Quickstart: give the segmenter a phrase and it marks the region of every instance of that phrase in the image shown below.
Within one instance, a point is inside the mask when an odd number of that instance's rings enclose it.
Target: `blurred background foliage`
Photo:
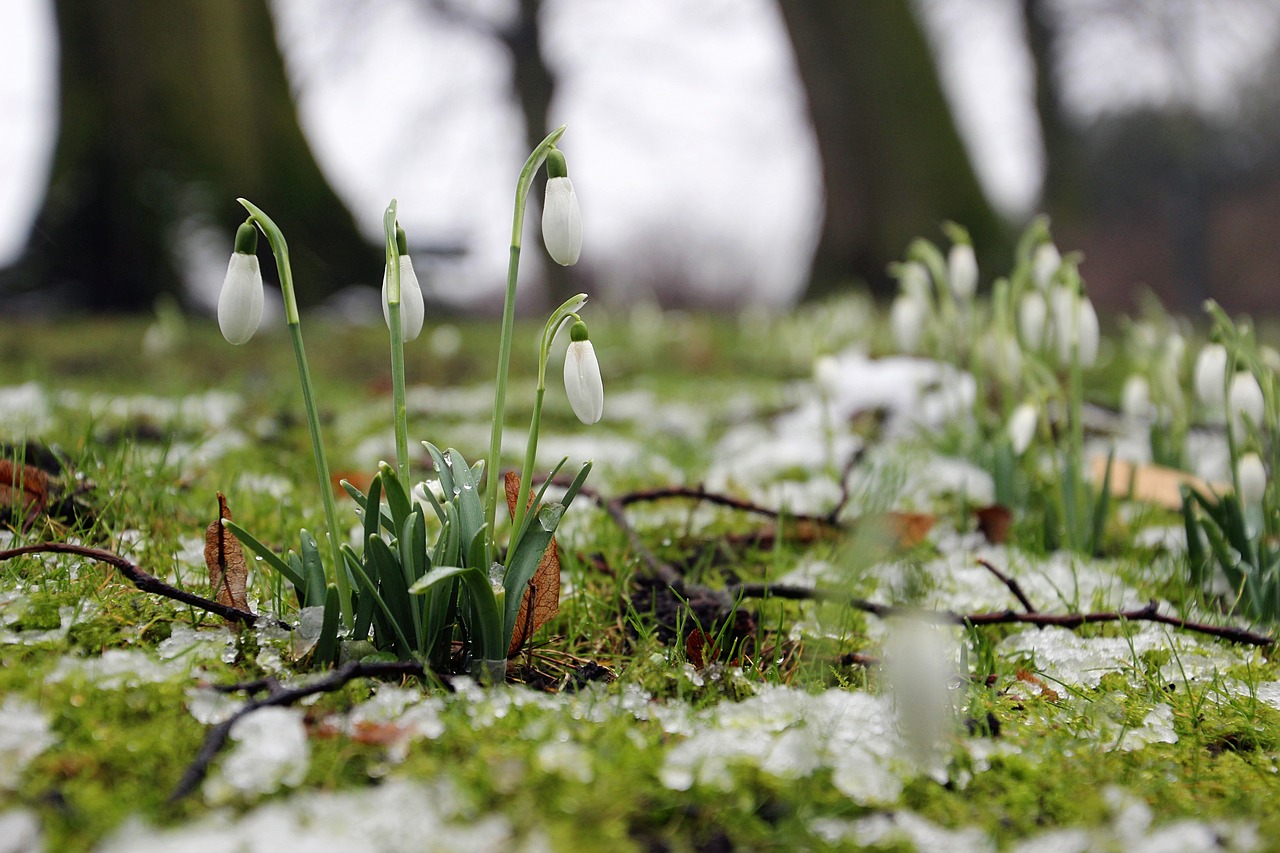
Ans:
[[[807,116],[820,186],[794,277],[800,287],[764,302],[820,298],[857,285],[888,294],[887,267],[916,235],[936,236],[940,221],[955,220],[971,229],[984,270],[1006,269],[1014,236],[1035,210],[1048,212],[1062,248],[1083,250],[1090,291],[1101,303],[1128,306],[1144,284],[1174,307],[1192,311],[1208,295],[1233,308],[1272,312],[1274,283],[1280,279],[1280,102],[1280,13],[1273,0],[948,0],[759,0],[789,51],[801,115]],[[163,293],[199,310],[190,285],[190,243],[211,230],[230,234],[241,217],[235,197],[250,197],[286,227],[302,302],[316,306],[355,284],[376,284],[382,263],[375,235],[358,226],[299,120],[298,100],[308,81],[291,78],[278,31],[287,3],[262,0],[49,0],[56,31],[57,127],[44,194],[23,249],[0,274],[0,288],[12,310],[149,312]],[[379,38],[369,23],[389,5],[411,6],[416,25],[479,45],[505,75],[505,97],[518,116],[524,151],[564,119],[556,105],[577,83],[556,24],[584,9],[581,0],[358,0],[307,5],[347,42]],[[974,162],[975,143],[946,75],[945,51],[980,44],[980,6],[1003,9],[1016,23],[1041,184],[1023,210],[994,204]],[[608,256],[567,271],[550,264],[541,273],[543,303],[606,281],[613,298],[627,298],[626,278],[644,278],[641,294],[667,305],[738,307],[752,299],[748,287],[735,288],[732,260],[720,293],[689,286],[681,261],[664,258],[659,235],[632,241],[633,263],[612,268]],[[1155,97],[1106,100],[1080,91],[1086,44],[1118,31],[1132,41],[1131,65],[1112,74],[1152,77]],[[642,78],[667,58],[619,55],[615,105],[640,96]],[[477,250],[473,240],[443,232],[414,234],[416,255],[446,258]],[[395,89],[406,110],[452,81],[385,79],[370,85]],[[679,14],[709,18],[731,22],[735,5],[719,3]],[[710,239],[701,254],[733,255],[732,242]],[[1246,68],[1216,69],[1234,54],[1253,56]],[[663,182],[661,150],[648,183]]]

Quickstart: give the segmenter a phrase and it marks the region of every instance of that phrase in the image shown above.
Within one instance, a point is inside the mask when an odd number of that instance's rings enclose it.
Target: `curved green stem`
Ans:
[[[512,538],[508,545],[506,566],[509,566],[514,556],[523,525],[530,508],[523,494],[531,490],[545,389],[545,375],[551,347],[560,330],[568,321],[580,319],[575,312],[586,302],[587,296],[580,293],[569,299],[553,312],[545,325],[539,349],[538,376],[535,401],[520,478],[521,493],[516,503],[512,525]]]
[[[269,241],[276,261],[284,303],[286,320],[293,345],[308,422],[331,550],[331,574],[327,580],[337,585],[341,615],[344,625],[349,627],[354,624],[350,585],[337,538],[338,525],[329,468],[321,434],[318,413],[303,342],[286,241],[281,231],[265,212],[241,197],[238,202],[243,205]]]
[[[495,551],[494,539],[501,446],[505,413],[505,399],[513,332],[516,289],[524,217],[528,193],[536,170],[541,166],[550,150],[566,130],[563,125],[550,134],[535,148],[526,161],[517,182],[507,280],[500,340],[499,360],[497,370],[486,483],[487,556],[491,562]]]
[[[401,279],[396,229],[397,203],[393,198],[384,214],[384,230],[386,245],[386,265],[388,284],[388,306],[393,394],[393,417],[397,456],[397,474],[407,488],[411,488],[407,427],[407,411],[404,360],[404,337],[402,324]]]

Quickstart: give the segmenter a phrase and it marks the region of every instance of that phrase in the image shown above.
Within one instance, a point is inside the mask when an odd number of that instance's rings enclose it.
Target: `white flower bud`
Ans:
[[[1139,374],[1133,374],[1128,377],[1123,387],[1121,397],[1121,411],[1124,417],[1130,420],[1142,420],[1149,416],[1151,407],[1150,388],[1147,378]]]
[[[233,345],[240,345],[250,340],[260,325],[265,301],[262,276],[256,255],[233,251],[219,297],[217,311],[219,326],[224,338]]]
[[[409,255],[402,253],[399,257],[400,287],[401,292],[400,309],[401,326],[404,342],[410,342],[418,337],[424,325],[425,317],[425,303],[421,288]],[[384,320],[390,329],[389,284],[389,275],[385,270],[382,286],[382,300]]]
[[[1097,359],[1100,333],[1097,315],[1088,297],[1064,286],[1053,288],[1050,298],[1053,316],[1054,334],[1059,362],[1064,366],[1070,363],[1073,352],[1078,356],[1080,367],[1087,368],[1093,366]]]
[[[928,268],[922,263],[918,261],[907,261],[897,266],[897,272],[901,293],[916,299],[920,301],[921,305],[927,305],[930,299],[930,278]]]
[[[1267,482],[1267,476],[1263,462],[1257,453],[1250,452],[1241,456],[1237,464],[1236,473],[1240,499],[1245,506],[1256,506],[1260,504],[1263,498]]]
[[[1034,437],[1039,415],[1037,407],[1030,403],[1022,403],[1013,412],[1006,427],[1012,450],[1016,456],[1020,456],[1028,449]]]
[[[1053,243],[1046,242],[1040,244],[1035,248],[1032,258],[1032,273],[1033,281],[1040,290],[1047,290],[1062,263],[1061,253]]]
[[[814,380],[820,391],[824,397],[832,397],[839,391],[841,372],[838,360],[830,355],[824,355],[815,360],[814,367]]]
[[[566,392],[572,409],[579,420],[588,425],[596,423],[602,418],[604,396],[602,380],[597,359],[591,341],[584,338],[571,340],[566,351],[564,374]],[[579,324],[575,323],[574,334],[576,338]]]
[[[948,256],[948,271],[949,285],[953,296],[959,301],[970,301],[976,293],[979,275],[976,257],[972,245],[965,243],[956,243],[951,246]]]
[[[1246,417],[1258,428],[1263,427],[1264,405],[1264,396],[1257,380],[1250,371],[1238,371],[1228,387],[1227,404],[1234,432],[1238,436],[1244,435]]]
[[[582,243],[582,228],[581,213],[571,180],[567,177],[552,177],[547,179],[543,210],[542,231],[545,246],[552,259],[561,265],[568,266],[576,264],[580,255]]]
[[[924,323],[927,311],[924,304],[920,300],[905,293],[896,297],[892,305],[890,315],[890,324],[895,344],[899,350],[905,353],[915,353],[923,335]]]
[[[1039,351],[1044,347],[1048,308],[1044,297],[1039,291],[1028,291],[1022,296],[1018,308],[1018,325],[1023,344],[1031,350]]]
[[[1197,398],[1209,408],[1220,411],[1226,401],[1226,374],[1228,354],[1223,344],[1208,343],[1200,351],[1195,362],[1193,382]]]

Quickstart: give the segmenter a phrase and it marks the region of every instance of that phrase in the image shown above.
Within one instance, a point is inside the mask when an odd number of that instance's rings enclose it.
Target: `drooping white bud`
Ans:
[[[904,292],[898,295],[891,306],[890,324],[896,348],[905,353],[915,353],[923,335],[924,325],[927,309],[922,301]]]
[[[976,293],[979,275],[976,257],[973,246],[967,243],[954,243],[948,253],[948,282],[953,296],[958,300],[967,302],[973,298]]]
[[[1020,456],[1028,449],[1034,437],[1039,415],[1038,408],[1030,402],[1020,404],[1013,412],[1006,427],[1011,447],[1015,455]]]
[[[602,418],[604,396],[602,380],[596,355],[592,343],[587,337],[586,325],[578,321],[571,328],[571,341],[566,351],[564,374],[566,393],[572,409],[579,420],[588,425],[596,423]]]
[[[1074,351],[1082,368],[1092,367],[1097,361],[1100,332],[1097,314],[1088,297],[1065,286],[1059,286],[1052,289],[1050,296],[1057,354],[1060,364],[1069,365]]]
[[[1050,242],[1040,243],[1035,249],[1032,258],[1032,273],[1033,281],[1040,290],[1047,290],[1062,263],[1062,257],[1056,246]]]
[[[217,311],[219,326],[224,338],[233,345],[241,345],[250,340],[259,327],[264,309],[265,295],[259,263],[256,255],[234,252],[232,253],[219,297]]]
[[[895,267],[901,293],[919,300],[922,305],[927,305],[930,299],[930,278],[928,268],[922,263],[918,261],[907,261]]]
[[[1226,376],[1228,354],[1224,345],[1216,343],[1208,343],[1200,351],[1195,362],[1193,382],[1197,398],[1206,406],[1220,412],[1226,401]]]
[[[1245,418],[1258,428],[1262,428],[1265,403],[1261,387],[1251,372],[1244,370],[1236,373],[1228,387],[1227,405],[1234,431],[1237,436],[1244,436]]]
[[[552,259],[561,265],[568,266],[576,264],[579,259],[582,245],[582,226],[581,213],[571,180],[567,176],[547,178],[542,220],[542,231],[545,246]]]
[[[425,320],[425,303],[419,281],[413,268],[411,257],[407,254],[398,254],[400,278],[400,315],[404,342],[414,341],[420,334]],[[384,271],[384,277],[382,285],[382,300],[384,320],[390,329],[389,284],[388,271]]]
[[[1039,291],[1028,291],[1022,296],[1018,308],[1018,322],[1019,330],[1024,346],[1032,350],[1039,351],[1044,347],[1048,308],[1044,297]]]
[[[1249,452],[1241,456],[1237,464],[1236,476],[1241,500],[1245,506],[1257,506],[1261,504],[1264,495],[1267,482],[1267,476],[1264,464],[1257,453]]]
[[[834,356],[824,355],[816,359],[814,365],[814,380],[821,394],[829,398],[835,395],[839,389],[841,372],[838,360]]]
[[[1122,415],[1128,420],[1142,420],[1149,416],[1151,408],[1150,386],[1148,380],[1140,374],[1132,374],[1127,378],[1122,390],[1120,405]]]

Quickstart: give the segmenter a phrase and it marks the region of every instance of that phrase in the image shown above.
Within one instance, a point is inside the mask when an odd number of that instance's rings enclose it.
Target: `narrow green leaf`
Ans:
[[[313,659],[316,665],[327,667],[332,665],[336,658],[338,646],[338,631],[340,619],[340,610],[338,590],[336,584],[328,584],[324,600],[324,612],[320,634],[316,645]]]
[[[232,532],[239,541],[260,557],[266,563],[282,575],[300,590],[306,589],[305,580],[302,575],[291,567],[277,554],[261,542],[241,526],[229,520],[224,520],[223,525]]]

